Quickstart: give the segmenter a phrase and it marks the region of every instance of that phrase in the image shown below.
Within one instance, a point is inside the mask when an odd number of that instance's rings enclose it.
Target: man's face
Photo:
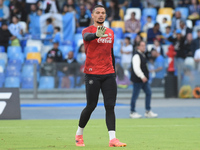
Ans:
[[[2,25],[2,30],[7,30],[8,28],[8,26],[6,25]]]
[[[139,46],[138,47],[139,50],[144,53],[146,49],[146,46],[145,42],[141,42]]]
[[[72,59],[73,57],[73,52],[71,50],[68,54],[68,59]]]
[[[54,43],[53,46],[56,50],[57,49],[59,45],[58,43]]]
[[[99,24],[103,24],[105,20],[106,16],[106,12],[104,8],[100,7],[99,7],[95,8],[95,9],[92,14],[92,17],[94,21],[95,22]]]

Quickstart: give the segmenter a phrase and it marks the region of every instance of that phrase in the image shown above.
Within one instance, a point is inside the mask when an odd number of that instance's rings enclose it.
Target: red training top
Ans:
[[[107,28],[106,29],[105,35],[106,34],[109,36],[107,37],[97,38],[93,40],[89,41],[82,40],[84,41],[85,52],[86,54],[86,59],[85,64],[84,73],[88,74],[103,75],[108,74],[115,73],[114,67],[113,64],[112,50],[114,41],[114,33],[111,29]],[[92,25],[86,28],[82,31],[82,35],[84,38],[84,34],[87,33],[96,33],[97,27],[96,27]]]

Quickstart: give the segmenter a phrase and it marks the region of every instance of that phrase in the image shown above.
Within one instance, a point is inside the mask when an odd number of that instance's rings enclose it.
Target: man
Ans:
[[[80,15],[78,15],[77,20],[77,27],[88,27],[90,25],[91,19],[89,18],[91,18],[86,12],[85,5],[80,5]]]
[[[155,49],[154,48],[151,52],[152,57],[155,59],[154,64],[154,69],[149,72],[155,72],[155,77],[154,77],[151,85],[155,87],[161,87],[163,86],[163,82],[162,82],[164,78],[166,73],[165,62],[164,57]]]
[[[182,36],[186,38],[186,37],[188,33],[192,33],[192,30],[185,25],[185,22],[182,18],[180,21],[180,28]]]
[[[15,39],[16,37],[12,35],[8,29],[7,23],[5,22],[3,22],[1,27],[0,30],[0,45],[5,47],[6,52],[7,52],[7,48],[9,44],[9,40],[11,40],[11,41]]]
[[[183,19],[181,15],[181,12],[180,11],[176,11],[175,14],[175,15],[172,19],[172,24],[171,28],[172,26],[172,31],[177,30],[175,29],[180,29],[180,23],[181,19]]]
[[[140,21],[136,19],[135,18],[135,14],[136,16],[135,12],[132,12],[131,14],[131,18],[129,20],[125,21],[125,31],[129,33],[136,33],[140,32],[141,26]]]
[[[200,29],[198,29],[197,34],[197,38],[193,40],[194,45],[194,49],[193,54],[194,54],[196,50],[200,48]]]
[[[156,39],[161,42],[161,39],[162,35],[161,37],[162,34],[159,29],[160,29],[160,27],[159,23],[155,23],[154,27],[149,29],[147,33],[147,40],[148,44],[153,44],[153,41]]]
[[[48,50],[47,57],[48,58],[49,57],[54,59],[52,60],[56,63],[64,61],[63,60],[62,52],[58,49],[59,43],[58,42],[54,42],[53,45],[53,50],[52,48],[49,52]]]
[[[125,147],[126,145],[125,143],[121,143],[115,136],[115,116],[114,109],[116,101],[117,87],[115,77],[116,77],[115,72],[115,67],[114,69],[115,64],[113,52],[114,32],[110,29],[103,26],[106,16],[106,12],[104,6],[100,5],[96,5],[92,12],[92,17],[94,21],[94,25],[88,27],[84,29],[82,33],[83,37],[84,44],[86,52],[86,58],[84,72],[86,74],[85,77],[86,90],[87,104],[82,112],[80,117],[78,129],[75,137],[77,146],[85,146],[83,140],[83,132],[84,128],[89,120],[91,114],[94,110],[97,105],[100,89],[101,89],[104,99],[104,104],[106,112],[106,124],[108,129],[110,142],[109,143],[109,147]]]
[[[131,80],[133,83],[133,93],[131,101],[131,112],[130,117],[133,118],[140,118],[143,116],[136,112],[135,105],[136,107],[136,101],[139,95],[140,89],[143,89],[146,95],[145,104],[146,111],[145,113],[145,117],[152,118],[154,118],[158,116],[158,115],[152,112],[150,104],[151,104],[151,90],[150,86],[148,82],[149,76],[149,72],[147,66],[147,60],[144,53],[146,48],[146,45],[144,41],[140,41],[138,45],[138,49],[134,54],[132,59],[131,76]]]

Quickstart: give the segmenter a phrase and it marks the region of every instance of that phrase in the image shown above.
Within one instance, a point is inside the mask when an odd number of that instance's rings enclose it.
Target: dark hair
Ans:
[[[92,13],[96,10],[95,9],[100,7],[105,9],[106,12],[106,8],[102,5],[97,5],[93,8]]]
[[[137,14],[134,12],[130,13],[135,15],[134,16]]]
[[[166,17],[162,18],[167,21],[167,18]]]
[[[150,16],[147,16],[147,18],[151,18],[152,20],[152,16],[148,15]]]
[[[170,26],[165,27],[171,29],[171,26]]]
[[[79,48],[78,53],[82,52],[81,51],[82,46],[84,46],[84,44],[81,44]]]
[[[52,23],[52,19],[50,18],[49,17],[46,21],[49,23]]]
[[[137,44],[138,48],[140,46],[142,42],[145,42],[142,40],[138,42]]]
[[[131,38],[127,36],[127,37],[124,38],[128,40],[129,40],[130,42]]]
[[[154,25],[154,27],[158,25],[160,25],[157,21]]]
[[[55,27],[56,30],[60,31],[60,27],[56,26],[58,27]]]

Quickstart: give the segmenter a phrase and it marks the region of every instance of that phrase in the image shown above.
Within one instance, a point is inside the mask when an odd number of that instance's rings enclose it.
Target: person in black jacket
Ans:
[[[194,46],[194,50],[193,54],[194,54],[196,50],[200,48],[200,29],[198,29],[197,36],[197,38],[193,40]]]
[[[118,1],[114,0],[111,0],[110,3],[110,7],[108,7],[106,11],[107,15],[107,19],[110,23],[114,20],[120,20],[119,11]]]
[[[47,57],[50,57],[54,59],[52,60],[56,63],[61,62],[63,61],[63,57],[62,53],[58,48],[59,44],[57,40],[56,42],[53,43],[53,48],[47,53]]]
[[[131,112],[130,117],[133,118],[141,118],[142,116],[136,112],[136,108],[135,110],[136,105],[136,101],[142,88],[146,95],[145,104],[146,113],[145,111],[145,117],[152,118],[154,118],[158,116],[158,115],[152,112],[150,104],[151,104],[151,89],[148,81],[149,79],[149,71],[147,67],[147,60],[144,53],[146,49],[146,45],[144,41],[140,41],[138,45],[137,50],[134,54],[132,59],[131,70],[131,80],[133,83],[133,94],[131,100]]]

